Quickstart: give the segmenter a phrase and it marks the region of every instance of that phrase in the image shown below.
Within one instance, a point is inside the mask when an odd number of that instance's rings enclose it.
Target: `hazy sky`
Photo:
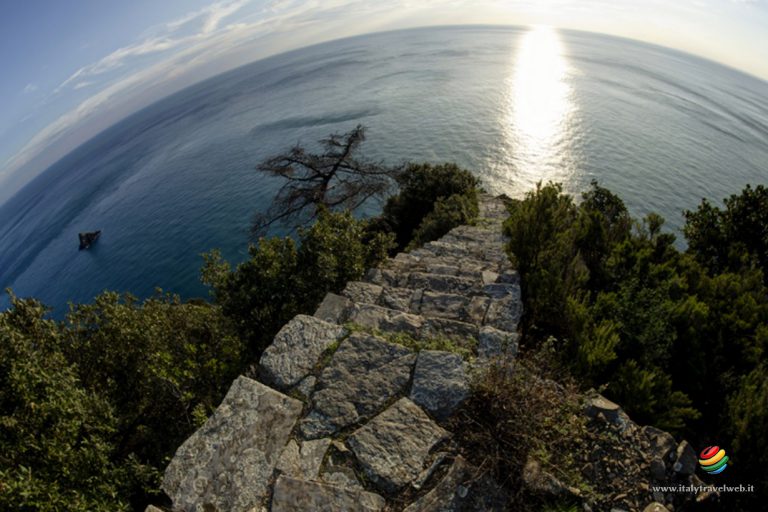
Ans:
[[[376,31],[430,25],[465,24],[539,24],[613,34],[684,50],[768,79],[768,0],[351,0],[230,0],[215,2],[200,0],[135,0],[118,2],[98,0],[1,0],[0,19],[0,203],[67,152],[115,122],[142,107],[181,88],[218,73],[279,52],[327,40]]]

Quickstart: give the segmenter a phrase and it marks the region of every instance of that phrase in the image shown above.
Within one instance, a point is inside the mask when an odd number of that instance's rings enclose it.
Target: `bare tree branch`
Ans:
[[[355,154],[365,139],[365,128],[359,125],[349,132],[344,134],[335,133],[319,141],[324,150],[319,154],[309,153],[297,145],[284,154],[274,156],[257,165],[257,170],[287,180],[279,189],[268,211],[255,216],[251,229],[253,236],[261,236],[273,225],[293,222],[292,228],[315,217],[320,208],[357,208],[367,200],[376,196],[383,197],[391,188],[400,169],[387,167],[382,164],[363,158],[355,158]]]

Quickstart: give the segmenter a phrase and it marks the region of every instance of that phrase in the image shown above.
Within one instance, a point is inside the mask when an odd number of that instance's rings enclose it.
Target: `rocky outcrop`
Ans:
[[[390,259],[367,273],[364,281],[350,282],[340,294],[328,293],[313,316],[299,315],[285,325],[262,355],[257,372],[263,383],[240,376],[211,418],[179,448],[166,471],[163,486],[176,511],[234,512],[351,511],[405,510],[411,512],[475,510],[498,511],[509,509],[509,497],[500,485],[463,457],[448,420],[470,393],[469,376],[498,357],[508,361],[516,355],[522,306],[519,277],[504,252],[501,223],[507,214],[501,200],[483,195],[480,200],[481,218],[476,226],[459,226],[439,240]],[[595,395],[585,405],[585,414],[611,431],[611,439],[624,439],[646,453],[633,458],[649,461],[642,469],[646,479],[691,478],[692,450],[660,430],[635,426],[616,404]],[[569,489],[533,461],[524,461],[523,481],[537,493],[578,497],[578,490]],[[622,460],[605,463],[584,461],[598,478],[622,477]],[[644,508],[652,499],[647,490],[639,503]],[[629,498],[616,497],[616,504],[630,503]]]
[[[278,460],[301,413],[303,404],[247,377],[239,377],[233,384],[220,406],[202,427],[180,447],[165,472],[162,488],[172,500],[176,509],[185,512],[208,510],[246,512],[261,504],[269,492],[269,483]]]

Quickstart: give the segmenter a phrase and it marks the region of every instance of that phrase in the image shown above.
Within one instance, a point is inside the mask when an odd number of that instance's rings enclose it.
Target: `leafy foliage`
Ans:
[[[523,320],[527,344],[537,346],[552,335],[559,340],[562,365],[570,369],[585,386],[604,387],[606,395],[620,403],[634,419],[704,441],[718,439],[721,444],[730,443],[744,468],[739,474],[760,481],[764,491],[768,491],[768,477],[757,456],[758,448],[765,448],[765,411],[766,389],[759,379],[765,377],[768,331],[768,291],[764,279],[765,235],[768,230],[768,192],[764,187],[746,188],[741,195],[728,198],[723,211],[704,201],[696,212],[686,212],[685,233],[690,245],[685,253],[675,247],[675,236],[662,231],[664,219],[652,213],[640,222],[632,220],[619,197],[594,183],[579,205],[556,184],[540,185],[522,200],[512,202],[505,229],[510,238],[509,251],[521,272],[526,311]],[[730,425],[726,410],[737,420]]]
[[[340,292],[348,281],[360,279],[366,269],[384,258],[392,243],[391,234],[369,232],[369,222],[355,219],[349,212],[339,213],[321,210],[318,220],[311,228],[299,230],[300,245],[290,238],[263,239],[249,248],[250,258],[233,269],[221,259],[220,254],[215,251],[207,255],[203,275],[204,282],[211,286],[215,302],[221,306],[225,315],[233,321],[240,335],[247,343],[251,357],[257,357],[270,342],[280,328],[298,313],[312,314],[327,292]]]
[[[741,194],[732,196],[724,200],[725,209],[719,209],[704,199],[696,211],[685,211],[686,223],[684,232],[691,251],[701,263],[714,272],[737,271],[753,264],[762,270],[764,277],[768,280],[768,188],[762,185],[753,188],[748,184]]]
[[[126,510],[126,504],[117,498],[120,479],[118,468],[110,461],[113,449],[110,439],[117,428],[114,412],[107,401],[87,391],[78,380],[76,370],[65,358],[61,350],[60,328],[56,323],[45,319],[46,308],[34,300],[21,300],[11,296],[12,309],[0,314],[0,508],[6,510]]]
[[[113,292],[104,292],[92,304],[73,306],[62,331],[63,351],[77,369],[80,380],[90,391],[107,399],[118,414],[117,435],[113,437],[119,458],[135,455],[141,460],[159,466],[169,454],[169,447],[179,445],[198,425],[197,416],[207,417],[218,404],[229,385],[241,369],[243,346],[231,325],[221,314],[218,308],[204,303],[181,303],[178,297],[167,295],[149,299],[140,304],[130,295],[123,297]]]
[[[394,233],[398,248],[413,247],[438,238],[454,227],[474,221],[478,214],[477,189],[479,182],[470,172],[450,163],[434,165],[428,163],[410,164],[396,177],[400,192],[387,200],[381,221]]]
[[[148,492],[157,488],[160,472],[174,450],[211,412],[241,368],[242,344],[217,307],[206,304],[182,304],[176,296],[160,296],[138,303],[135,298],[107,292],[97,297],[93,304],[74,306],[63,323],[45,319],[45,308],[33,300],[12,299],[12,309],[0,314],[0,356],[2,388],[0,398],[3,488],[0,494],[0,503],[14,504],[6,508],[37,510],[118,510],[145,505]]]

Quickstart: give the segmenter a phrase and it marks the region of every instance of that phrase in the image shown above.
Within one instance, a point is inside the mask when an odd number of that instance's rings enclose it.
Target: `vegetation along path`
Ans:
[[[369,271],[364,282],[350,282],[340,295],[329,293],[313,316],[297,315],[281,329],[259,360],[258,380],[243,376],[237,378],[214,415],[179,448],[165,472],[163,487],[178,511],[370,511],[507,510],[510,502],[503,485],[467,458],[451,428],[450,417],[472,393],[471,377],[498,360],[511,360],[516,354],[522,306],[519,277],[505,253],[501,226],[508,213],[501,199],[480,195],[480,218],[475,226],[459,226],[440,239],[408,253],[402,253]],[[691,477],[697,458],[685,441],[678,445],[668,433],[635,426],[615,405],[597,396],[588,401],[585,412],[625,434],[643,453],[643,480],[648,480],[648,464],[653,461],[658,479]],[[581,492],[524,460],[526,485],[533,490],[577,497]],[[646,485],[643,509],[653,499]],[[625,503],[633,496],[624,493]]]

